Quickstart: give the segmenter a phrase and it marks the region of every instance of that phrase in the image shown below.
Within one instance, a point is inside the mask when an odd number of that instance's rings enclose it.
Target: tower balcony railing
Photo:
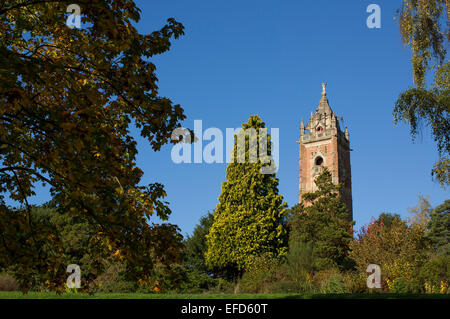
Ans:
[[[312,133],[306,134],[301,137],[301,141],[305,142],[309,142],[318,141],[323,139],[327,139],[332,136],[332,132],[330,131],[324,131],[326,132],[316,133]]]

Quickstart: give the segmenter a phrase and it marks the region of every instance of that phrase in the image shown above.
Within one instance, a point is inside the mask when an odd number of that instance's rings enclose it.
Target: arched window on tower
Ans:
[[[320,156],[319,156],[315,158],[314,163],[315,164],[312,169],[311,171],[312,175],[311,176],[313,181],[312,186],[313,184],[313,191],[316,191],[317,189],[317,185],[315,184],[315,180],[319,174],[320,175],[323,171],[324,167],[324,161],[322,157]]]
[[[320,126],[319,125],[316,129],[316,131],[321,132],[323,131],[323,128]]]
[[[316,158],[315,163],[316,166],[322,166],[323,164],[323,158],[319,156],[319,157]]]

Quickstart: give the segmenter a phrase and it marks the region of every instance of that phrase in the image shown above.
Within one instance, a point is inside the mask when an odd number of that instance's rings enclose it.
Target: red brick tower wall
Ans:
[[[341,196],[342,200],[347,206],[349,210],[349,217],[352,221],[353,213],[352,203],[351,180],[350,150],[349,134],[347,128],[343,133],[340,128],[338,119],[330,107],[326,97],[325,86],[323,85],[322,97],[316,111],[311,116],[307,125],[305,127],[302,120],[300,127],[299,152],[299,204],[302,200],[302,195],[307,192],[315,191],[316,187],[314,180],[317,175],[319,175],[323,167],[327,167],[332,174],[333,183],[337,184],[342,183]]]

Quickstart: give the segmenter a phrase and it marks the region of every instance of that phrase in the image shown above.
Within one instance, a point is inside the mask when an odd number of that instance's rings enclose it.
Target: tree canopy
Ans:
[[[427,226],[430,220],[430,214],[432,210],[432,207],[429,200],[429,196],[425,197],[424,196],[420,194],[418,197],[418,201],[417,205],[412,207],[408,209],[410,214],[412,215],[410,221],[411,225],[418,225],[424,228],[424,230]]]
[[[257,257],[263,254],[269,253],[277,257],[285,254],[287,249],[286,234],[283,224],[287,204],[283,200],[283,196],[278,193],[278,180],[274,174],[262,174],[262,167],[268,165],[259,159],[265,155],[259,147],[255,149],[249,147],[253,138],[257,141],[261,138],[259,129],[265,129],[265,123],[256,115],[251,115],[247,123],[242,124],[242,129],[235,137],[235,143],[232,156],[235,160],[228,164],[225,183],[223,182],[218,204],[214,212],[214,220],[207,238],[206,264],[211,268],[221,270],[232,276],[236,276],[249,268]],[[239,135],[245,137],[245,157],[245,161],[239,163],[238,145]],[[267,147],[269,158],[271,153],[270,134],[266,140],[270,142]],[[250,159],[255,153],[257,161],[253,163]],[[246,136],[253,127],[255,134]]]
[[[445,61],[449,37],[450,39],[448,17],[449,13],[448,0],[403,0],[402,5],[397,14],[403,43],[410,46],[412,53],[411,60],[414,86],[401,93],[394,108],[394,122],[404,121],[410,125],[411,134],[414,139],[420,131],[423,123],[431,129],[432,136],[437,144],[439,159],[434,165],[431,175],[444,187],[450,183],[450,138],[450,63]],[[434,73],[434,79],[427,85],[426,77]]]
[[[214,220],[213,213],[209,213],[201,217],[198,225],[194,228],[193,235],[188,237],[185,242],[186,246],[186,263],[188,268],[197,270],[201,272],[208,273],[208,268],[205,261],[205,254],[207,250],[207,241],[206,237],[209,232]]]
[[[348,269],[352,265],[351,261],[348,257],[349,244],[352,238],[352,229],[353,221],[349,220],[349,212],[346,206],[342,201],[339,192],[341,185],[334,185],[332,181],[332,175],[325,166],[323,171],[315,180],[317,187],[317,191],[303,194],[302,199],[302,203],[297,205],[292,209],[290,239],[290,246],[293,246],[293,242],[313,243],[315,248],[316,259],[316,267],[321,270],[332,268]]]
[[[445,202],[438,206],[433,209],[430,214],[430,220],[427,226],[428,231],[426,235],[429,240],[431,241],[434,252],[435,251],[439,254],[450,256],[450,200],[446,200]]]
[[[170,49],[172,39],[183,35],[183,26],[171,17],[160,30],[147,34],[140,34],[133,25],[140,20],[140,11],[132,0],[97,0],[80,2],[82,27],[70,29],[66,24],[66,10],[71,1],[26,1],[5,0],[0,6],[0,264],[23,264],[22,277],[26,278],[39,260],[46,260],[48,266],[40,268],[43,273],[62,273],[66,266],[59,263],[58,237],[51,228],[39,229],[30,218],[28,198],[34,194],[34,187],[41,183],[47,184],[60,212],[82,216],[95,230],[95,237],[120,251],[138,277],[147,277],[152,265],[150,247],[159,247],[164,240],[164,233],[153,231],[148,219],[155,214],[165,221],[170,213],[166,202],[161,199],[167,195],[159,182],[144,186],[139,185],[143,172],[136,165],[137,144],[128,131],[133,123],[155,151],[170,140],[171,133],[185,117],[183,109],[158,93],[156,66],[151,62],[153,57]],[[41,254],[41,245],[54,247],[50,255]],[[18,206],[14,209],[6,204],[5,195],[17,202]],[[174,228],[167,229],[169,233],[177,232]]]
[[[391,227],[395,219],[396,220],[401,220],[401,218],[399,214],[393,214],[388,212],[384,212],[380,214],[377,220],[379,222],[383,223],[384,226],[389,228],[390,227]]]
[[[355,261],[357,270],[364,275],[369,264],[376,264],[380,265],[383,276],[393,279],[401,277],[409,279],[418,275],[417,270],[426,260],[426,250],[427,246],[424,237],[424,229],[421,227],[409,226],[407,222],[397,218],[393,218],[390,222],[389,226],[385,225],[382,219],[378,219],[372,222],[367,226],[363,227],[357,237],[351,244],[350,257]]]

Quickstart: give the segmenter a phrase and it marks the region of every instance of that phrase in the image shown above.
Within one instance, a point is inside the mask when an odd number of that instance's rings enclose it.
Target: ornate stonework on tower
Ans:
[[[348,206],[351,221],[353,219],[352,206],[350,152],[349,132],[346,127],[343,133],[340,128],[338,117],[336,117],[329,104],[326,94],[326,83],[322,83],[322,96],[315,112],[311,114],[309,121],[305,127],[302,119],[300,126],[299,153],[299,204],[302,200],[302,195],[308,192],[315,191],[317,188],[314,182],[315,178],[320,174],[324,166],[328,168],[332,175],[332,179],[335,184],[340,183],[344,185],[341,189],[341,195],[343,202]]]

